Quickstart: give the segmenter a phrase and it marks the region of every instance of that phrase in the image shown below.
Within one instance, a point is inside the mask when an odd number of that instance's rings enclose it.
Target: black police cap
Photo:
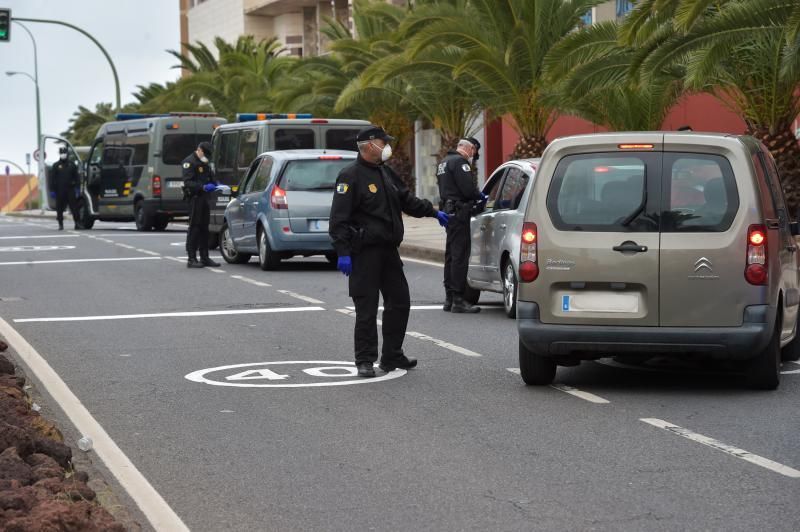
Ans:
[[[480,150],[481,149],[481,145],[479,141],[475,138],[473,137],[469,137],[464,140],[470,141],[468,142],[472,143],[476,150]]]
[[[199,144],[198,148],[204,153],[206,157],[211,157],[212,155],[212,147],[210,142],[204,141]]]
[[[357,142],[363,142],[378,139],[388,143],[395,140],[395,138],[387,134],[383,128],[374,125],[365,128],[360,131],[359,132],[356,139]]]
[[[66,146],[61,146],[59,149],[59,153],[62,154],[64,154],[68,153],[68,150]]]

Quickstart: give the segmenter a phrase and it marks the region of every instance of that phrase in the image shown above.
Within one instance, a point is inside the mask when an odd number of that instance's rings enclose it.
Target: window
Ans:
[[[494,209],[498,198],[502,181],[507,169],[503,168],[495,172],[484,187],[483,192],[488,198],[485,208],[486,212]]]
[[[130,166],[146,166],[148,163],[150,144],[150,140],[149,135],[139,135],[135,136],[128,136],[125,143],[131,150]]]
[[[325,149],[333,149],[354,151],[358,151],[356,140],[358,129],[328,129],[325,134]]]
[[[519,205],[528,182],[528,177],[521,169],[514,167],[510,167],[506,176],[499,199],[495,205],[495,209],[516,209]]]
[[[587,13],[583,15],[580,19],[579,27],[582,27],[591,26],[593,22],[593,11],[591,8]]]
[[[352,163],[353,159],[342,159],[340,160],[297,160],[288,162],[284,169],[280,182],[280,187],[287,191],[330,191],[334,190],[337,177],[342,169]]]
[[[270,157],[264,157],[254,175],[248,182],[245,193],[257,193],[265,191],[269,181],[273,165],[273,159]]]
[[[633,2],[629,0],[616,0],[616,15],[618,18],[623,17],[629,13],[633,8]]]
[[[313,129],[305,129],[294,128],[290,129],[279,129],[275,131],[275,150],[306,149],[313,149],[315,146],[315,137]]]
[[[657,221],[644,216],[647,207],[646,178],[648,167],[654,164],[659,156],[655,154],[613,154],[569,155],[560,161],[556,169],[547,198],[548,209],[555,225],[559,230],[590,231],[658,231]]]
[[[712,155],[665,153],[664,158],[664,187],[668,209],[663,214],[662,232],[722,232],[729,228],[738,210],[739,201],[734,176],[729,162],[723,157]]]
[[[128,166],[130,163],[131,158],[133,154],[133,149],[129,147],[119,146],[115,146],[106,146],[103,150],[102,160],[103,166],[111,167]]]
[[[766,182],[769,188],[770,194],[775,211],[775,215],[781,219],[781,223],[787,221],[787,214],[782,186],[777,172],[777,168],[771,155],[767,150],[759,152],[757,156],[762,166]]]
[[[211,139],[210,135],[182,134],[169,134],[164,136],[162,146],[162,159],[165,165],[177,165],[181,164],[183,160],[196,150],[200,143],[210,141]]]
[[[238,158],[238,169],[248,168],[249,166],[258,154],[258,130],[246,130],[241,133]]]
[[[219,154],[217,157],[217,171],[228,170],[232,170],[236,161],[239,133],[240,132],[223,133],[221,136],[219,150]]]

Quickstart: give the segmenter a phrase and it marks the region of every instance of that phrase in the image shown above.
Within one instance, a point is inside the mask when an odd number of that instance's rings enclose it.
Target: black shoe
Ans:
[[[220,264],[214,261],[207,257],[202,259],[201,260],[201,264],[208,267],[212,267],[216,268],[220,267]]]
[[[452,307],[453,299],[452,294],[447,294],[445,302],[442,308],[442,310],[446,312],[450,312]]]
[[[418,360],[416,359],[403,356],[401,358],[388,361],[381,360],[379,365],[380,369],[388,373],[397,369],[411,369],[417,366]]]
[[[369,362],[365,363],[357,364],[358,372],[358,377],[369,378],[375,378],[376,374],[373,367],[373,364]]]
[[[478,313],[481,311],[480,307],[474,306],[467,302],[463,300],[462,296],[455,295],[453,301],[451,309],[451,313]]]
[[[187,262],[187,268],[204,268],[204,265],[200,262],[193,258],[189,258]]]
[[[59,224],[59,228],[58,229],[59,231],[63,231],[64,229],[63,224]]]

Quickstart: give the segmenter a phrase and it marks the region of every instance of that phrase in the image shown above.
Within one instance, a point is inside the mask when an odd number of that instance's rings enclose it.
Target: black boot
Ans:
[[[442,308],[442,310],[446,312],[450,312],[452,307],[453,299],[453,294],[449,291],[446,296],[446,299],[444,304]]]
[[[205,266],[200,262],[198,262],[196,258],[192,257],[190,257],[187,262],[187,268],[202,268]]]
[[[64,229],[63,222],[59,222],[59,226],[58,229],[59,231],[63,231]]]
[[[452,313],[480,313],[480,307],[474,306],[469,303],[465,301],[461,295],[454,295],[451,310]]]
[[[409,358],[404,355],[399,358],[388,360],[382,359],[379,365],[380,369],[387,373],[399,368],[400,369],[409,369],[413,368],[417,366],[417,360],[413,358]]]
[[[358,372],[358,377],[369,378],[374,378],[376,375],[373,366],[372,362],[361,363],[357,364]]]
[[[220,267],[220,264],[212,260],[207,256],[201,258],[201,264],[204,266],[217,268]]]

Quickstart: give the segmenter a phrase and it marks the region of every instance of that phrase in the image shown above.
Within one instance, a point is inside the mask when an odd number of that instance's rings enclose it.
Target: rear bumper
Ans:
[[[187,202],[181,199],[177,200],[169,199],[152,198],[143,200],[143,207],[149,215],[166,215],[172,217],[179,217],[188,216],[189,212],[189,207]]]
[[[291,232],[287,233],[282,230],[283,225],[288,225],[288,221],[284,224],[282,220],[278,220],[269,233],[270,241],[270,245],[274,251],[283,253],[310,254],[323,254],[334,251],[330,237],[327,232],[311,233],[297,233]]]
[[[709,355],[714,358],[735,360],[752,358],[760,353],[766,346],[774,330],[775,308],[767,305],[750,306],[745,309],[743,324],[737,327],[641,327],[546,324],[539,319],[539,308],[537,303],[518,301],[517,318],[520,339],[527,348],[539,356],[560,357],[575,359],[594,359],[621,353],[630,354],[688,354]]]

